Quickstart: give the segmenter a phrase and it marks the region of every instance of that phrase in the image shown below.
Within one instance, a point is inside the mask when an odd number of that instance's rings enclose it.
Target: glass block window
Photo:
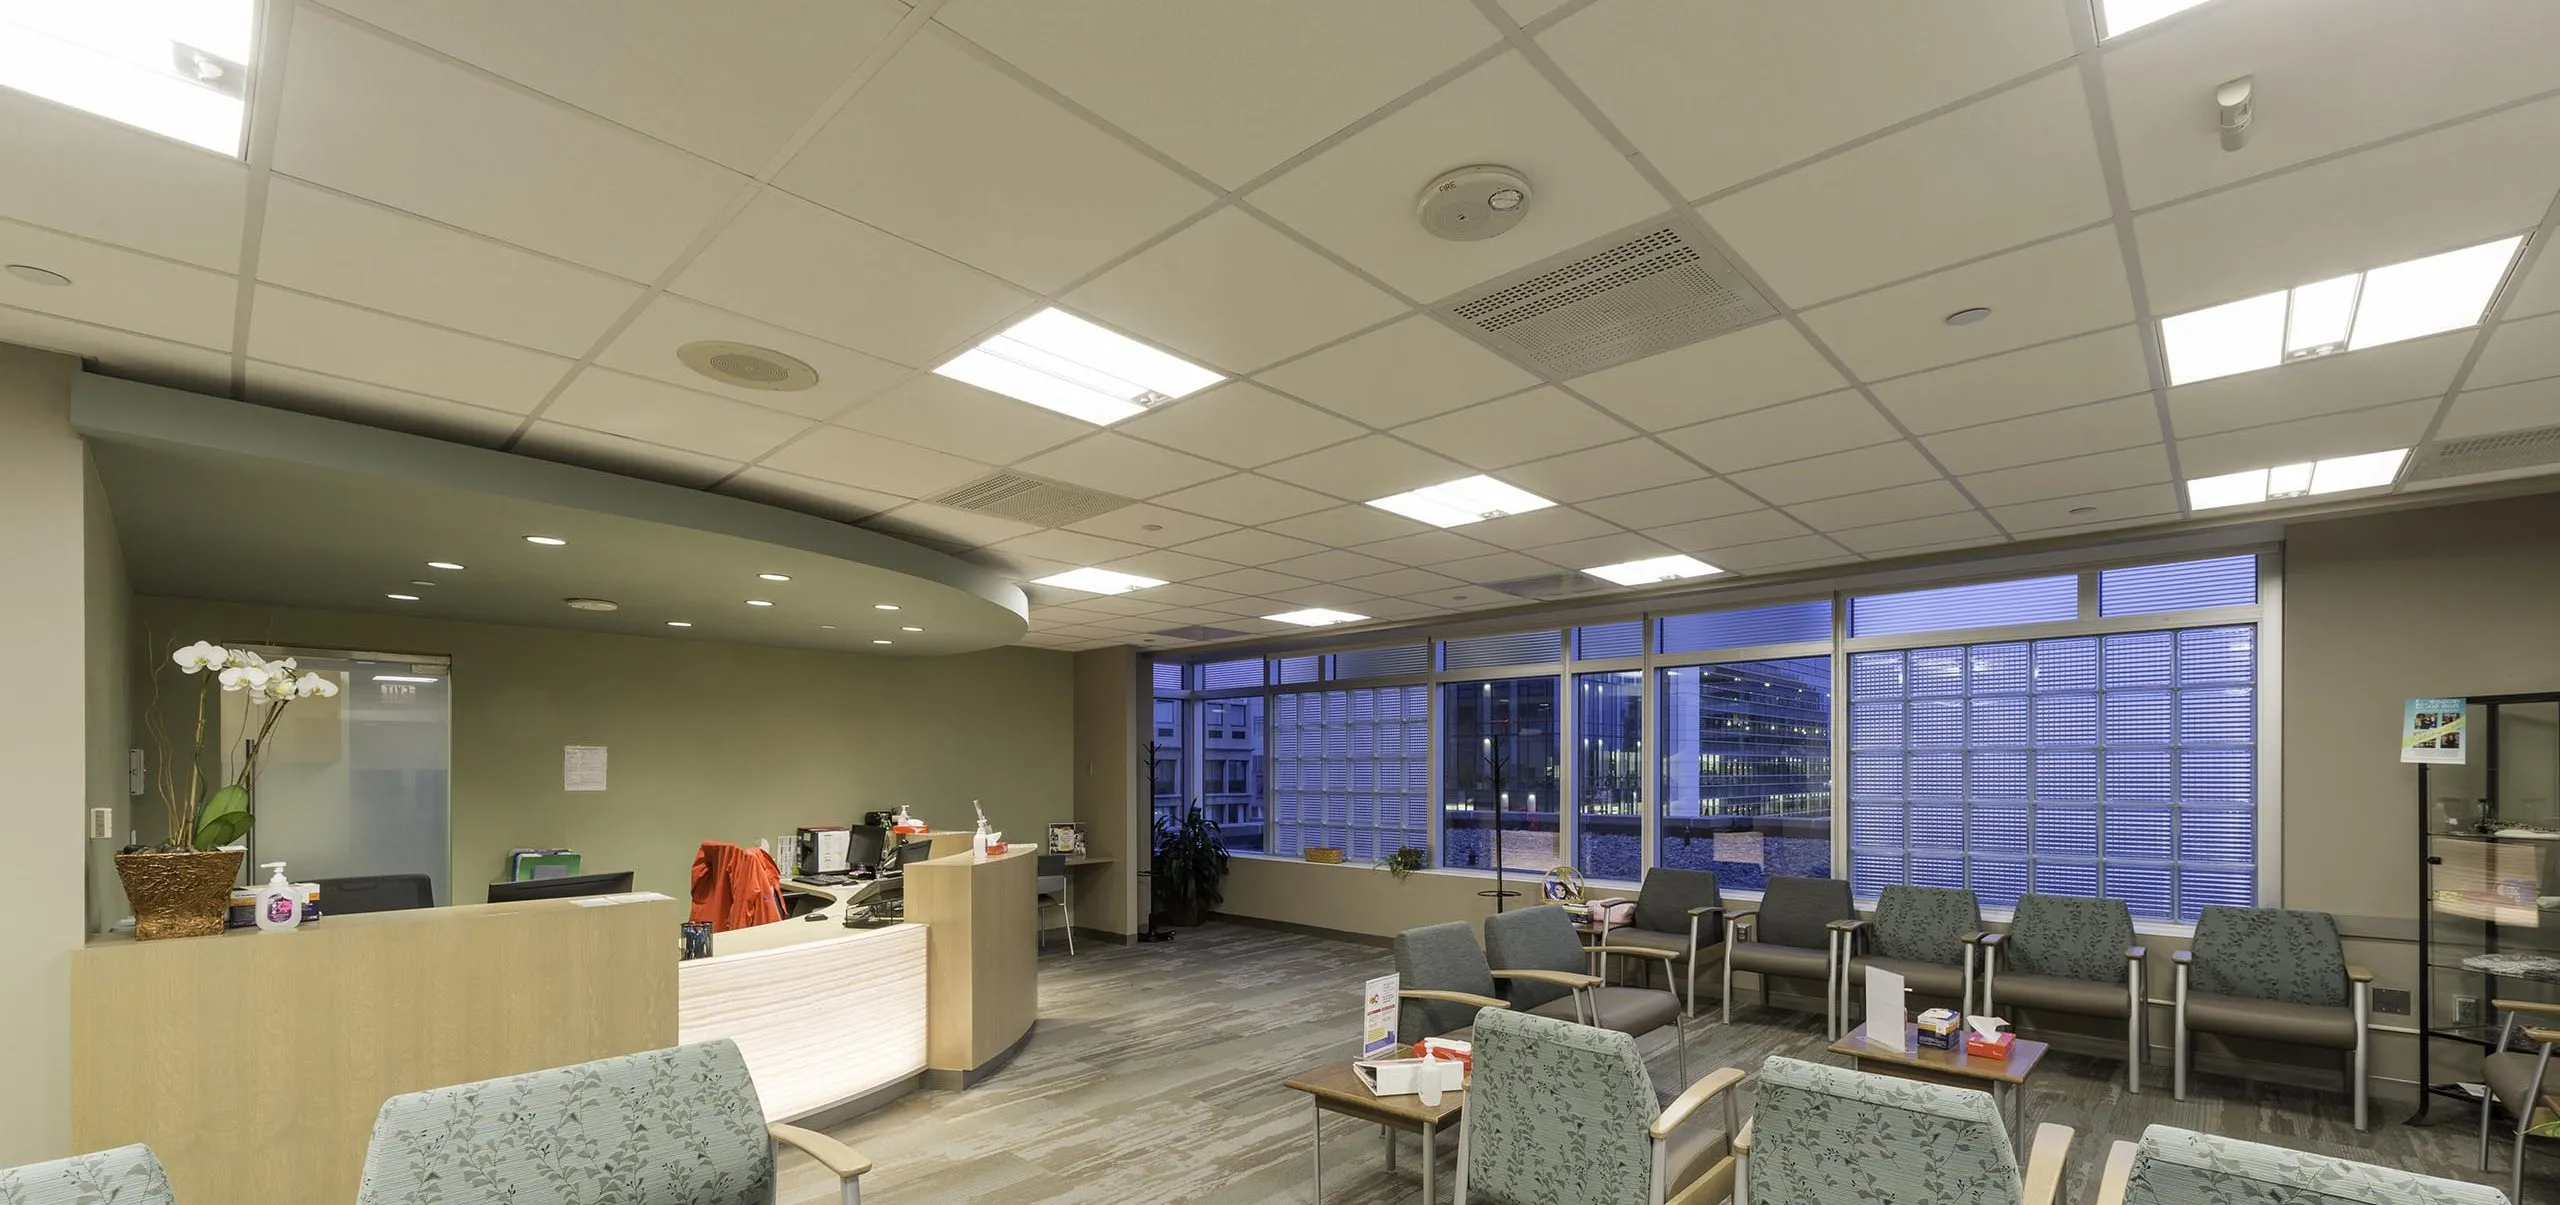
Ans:
[[[1270,699],[1271,854],[1295,859],[1308,847],[1342,848],[1349,863],[1368,865],[1403,847],[1427,848],[1430,825],[1430,687],[1416,686],[1281,692]]]
[[[2254,605],[2258,600],[2256,555],[2235,556],[2102,571],[2099,576],[2100,614],[2106,617],[2161,613],[2214,607]]]
[[[2064,575],[1865,596],[1850,600],[1850,636],[1857,637],[1905,634],[2075,620],[2078,616],[2079,575]]]
[[[1264,662],[1260,657],[1201,664],[1195,667],[1198,690],[1213,690],[1260,686],[1264,684]]]
[[[1556,629],[1494,636],[1468,637],[1442,642],[1442,669],[1453,671],[1504,666],[1537,664],[1558,661],[1561,656],[1561,633]]]
[[[1897,883],[1972,888],[1986,908],[2010,908],[2021,892],[2123,898],[2139,920],[2191,922],[2205,905],[2255,906],[2256,626],[2228,626],[1853,654],[1848,705],[1851,879],[1861,899]]]
[[[1702,652],[1804,642],[1828,642],[1832,639],[1833,607],[1827,599],[1660,618],[1659,622],[1658,651],[1668,654]]]
[[[1183,690],[1183,667],[1180,663],[1164,662],[1155,662],[1151,668],[1153,689],[1159,693],[1174,693]]]
[[[1279,685],[1297,685],[1322,681],[1323,657],[1313,654],[1274,659],[1271,664],[1273,683]]]
[[[1656,678],[1657,729],[1661,746],[1656,866],[1713,871],[1725,887],[1759,891],[1771,875],[1828,878],[1832,872],[1832,657],[1819,656],[1660,669]]]
[[[1579,659],[1631,658],[1642,655],[1643,625],[1642,620],[1629,620],[1616,623],[1586,626],[1575,629],[1575,656]]]
[[[1331,656],[1331,678],[1338,680],[1422,675],[1430,670],[1430,646],[1424,642],[1409,645],[1338,653]]]

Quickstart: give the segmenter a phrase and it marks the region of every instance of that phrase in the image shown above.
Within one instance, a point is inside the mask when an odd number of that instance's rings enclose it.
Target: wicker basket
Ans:
[[[117,854],[115,863],[135,919],[137,940],[214,935],[223,932],[230,892],[240,872],[243,850]]]
[[[1339,864],[1344,861],[1344,853],[1341,849],[1328,847],[1309,847],[1303,849],[1302,854],[1304,860],[1312,863]]]

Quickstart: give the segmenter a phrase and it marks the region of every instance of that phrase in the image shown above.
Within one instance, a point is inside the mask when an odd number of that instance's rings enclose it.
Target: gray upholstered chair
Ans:
[[[2522,1179],[2527,1138],[2551,1136],[2560,1120],[2560,1083],[2549,1081],[2550,1059],[2560,1036],[2560,1011],[2560,1004],[2495,998],[2491,1006],[2505,1016],[2496,1045],[2483,1061],[2483,1078],[2487,1091],[2481,1103],[2478,1158],[2480,1170],[2489,1171],[2489,1145],[2493,1114],[2503,1107],[2514,1119],[2509,1192],[2519,1203],[2523,1200]],[[2543,1021],[2541,1026],[2519,1025],[2526,1013]]]
[[[2119,1019],[2126,1024],[2126,1082],[2129,1092],[2139,1093],[2147,1060],[2150,1023],[2143,947],[2138,944],[2128,906],[2122,900],[2077,898],[2029,893],[2020,898],[2006,934],[1985,934],[1983,1013],[2000,1016],[2003,1002],[2033,1010]]]
[[[2038,1126],[2023,1173],[2015,1157],[2012,1141],[1989,1094],[1977,1090],[1906,1080],[1774,1056],[1762,1063],[1751,1115],[1736,1142],[1740,1168],[1736,1200],[1804,1205],[1869,1205],[1883,1201],[1935,1205],[2049,1205],[2057,1200],[2073,1130],[2052,1123]]]
[[[2101,1173],[2096,1199],[2099,1205],[2223,1205],[2240,1202],[2281,1202],[2287,1205],[2506,1205],[2507,1197],[2491,1187],[2370,1165],[2338,1158],[2154,1124],[2145,1130],[2139,1142],[2116,1142]]]
[[[1898,885],[1883,888],[1873,918],[1833,921],[1831,927],[1845,936],[1833,949],[1830,1031],[1835,1035],[1846,1031],[1853,1001],[1861,995],[1852,985],[1866,969],[1875,968],[1900,974],[1910,989],[1924,995],[1960,1001],[1963,1015],[1972,1015],[1977,958],[1983,927],[1979,902],[1971,890]]]
[[[1723,907],[1717,877],[1711,872],[1658,867],[1646,870],[1630,924],[1601,928],[1602,943],[1620,949],[1651,949],[1675,955],[1666,964],[1672,977],[1681,984],[1687,1015],[1695,1016],[1697,979],[1700,961],[1721,961],[1723,949]]]
[[[1472,1045],[1472,1071],[1460,1128],[1455,1202],[1580,1202],[1592,1205],[1711,1205],[1732,1195],[1734,1166],[1729,1141],[1737,1121],[1734,1090],[1745,1078],[1738,1069],[1720,1069],[1691,1086],[1666,1108],[1657,1109],[1658,1095],[1631,1036],[1534,1015],[1491,1011],[1480,1017]],[[1703,1126],[1702,1106],[1721,1095],[1724,1103],[1722,1128]]]
[[[1593,967],[1606,971],[1610,957],[1664,958],[1665,951],[1582,945],[1569,917],[1560,906],[1549,905],[1499,913],[1484,918],[1485,950],[1494,979],[1507,982],[1506,997],[1514,1010],[1601,1027],[1634,1037],[1669,1025],[1677,1035],[1681,1081],[1687,1083],[1686,1036],[1678,994],[1671,990],[1610,985]]]
[[[1760,907],[1727,915],[1722,995],[1723,1021],[1732,1021],[1733,977],[1738,970],[1763,975],[1762,1004],[1768,1006],[1771,978],[1832,981],[1835,948],[1845,936],[1829,926],[1835,921],[1856,919],[1847,880],[1776,876],[1769,878]]]
[[[358,1205],[555,1205],[609,1200],[621,1205],[771,1205],[775,1197],[775,1139],[803,1151],[838,1178],[843,1205],[859,1205],[859,1178],[872,1166],[860,1153],[830,1137],[790,1126],[765,1124],[755,1087],[733,1042],[718,1040],[396,1096],[386,1101],[374,1125],[358,1190]]]
[[[1069,956],[1074,956],[1073,923],[1066,854],[1039,854],[1035,866],[1035,889],[1036,909],[1042,921],[1037,940],[1044,947],[1046,935],[1045,915],[1048,910],[1054,908],[1060,911]]]
[[[2200,915],[2191,949],[2174,953],[2174,1095],[2184,1101],[2193,1033],[2202,1033],[2313,1046],[2349,1052],[2354,1128],[2368,1128],[2368,1032],[2372,974],[2366,969],[2347,965],[2333,917],[2323,912],[2205,907]]]
[[[1409,1043],[1473,1026],[1480,1009],[1511,1007],[1497,992],[1492,971],[1468,923],[1453,921],[1402,931],[1393,940],[1394,961],[1399,980],[1398,1040]]]
[[[15,1205],[173,1205],[174,1197],[160,1163],[145,1145],[130,1145],[113,1149],[0,1170],[0,1201]]]

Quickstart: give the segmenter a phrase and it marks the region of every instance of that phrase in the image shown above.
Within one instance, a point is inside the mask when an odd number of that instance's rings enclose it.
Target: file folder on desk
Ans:
[[[518,882],[574,876],[580,873],[581,855],[574,850],[518,848],[510,856],[510,880]]]

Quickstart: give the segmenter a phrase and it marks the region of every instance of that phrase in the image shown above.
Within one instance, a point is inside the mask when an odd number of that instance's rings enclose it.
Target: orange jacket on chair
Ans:
[[[726,842],[708,841],[700,845],[691,875],[691,921],[710,921],[715,933],[781,921],[783,914],[779,899],[780,871],[768,853],[760,849],[750,849]]]

